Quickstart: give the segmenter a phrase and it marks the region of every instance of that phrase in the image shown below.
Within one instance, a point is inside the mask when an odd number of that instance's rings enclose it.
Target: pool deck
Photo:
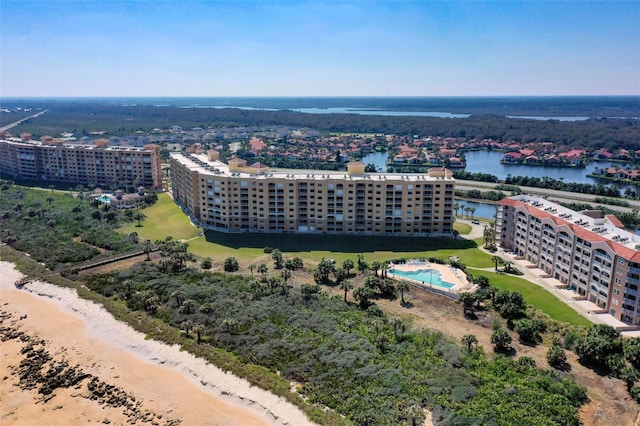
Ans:
[[[442,291],[457,294],[464,292],[471,292],[475,291],[475,286],[468,281],[465,273],[461,270],[448,265],[433,263],[426,261],[410,260],[403,264],[391,264],[389,268],[407,272],[411,272],[419,270],[433,269],[441,274],[442,280],[454,285],[451,289],[447,289],[436,285],[432,286],[428,283],[424,283],[421,281],[395,275],[390,272],[389,276],[395,279],[401,280],[405,280],[426,289],[433,288]]]

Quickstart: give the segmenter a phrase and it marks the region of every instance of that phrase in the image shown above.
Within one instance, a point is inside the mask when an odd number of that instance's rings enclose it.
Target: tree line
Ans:
[[[148,131],[154,128],[169,128],[173,125],[180,125],[185,128],[199,127],[252,126],[261,128],[278,125],[300,128],[310,128],[327,132],[350,132],[471,138],[523,142],[554,142],[558,148],[617,149],[622,148],[636,150],[640,139],[640,121],[631,119],[591,119],[584,121],[550,121],[515,119],[491,115],[480,115],[457,119],[430,117],[413,117],[346,114],[311,114],[288,111],[266,111],[254,110],[194,108],[107,105],[88,102],[57,102],[51,101],[41,104],[51,112],[14,128],[15,133],[28,132],[38,135],[71,131],[81,136],[92,130],[99,129],[116,136],[132,135],[137,131]]]

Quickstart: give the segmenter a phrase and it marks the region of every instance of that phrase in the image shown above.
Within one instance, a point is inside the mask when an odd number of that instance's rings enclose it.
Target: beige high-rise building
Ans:
[[[618,219],[612,215],[602,215],[600,211],[587,211],[579,213],[538,197],[520,195],[504,199],[499,202],[496,223],[496,234],[501,246],[545,272],[547,276],[556,279],[575,292],[577,298],[593,302],[602,311],[625,323],[640,325],[640,236],[624,229]]]
[[[130,147],[110,147],[103,142],[99,146],[72,144],[54,140],[36,141],[35,140],[0,140],[0,172],[16,178],[76,183],[80,184],[115,185],[126,184],[162,189],[162,179],[160,146],[152,144],[146,145],[142,148]]]
[[[454,193],[455,182],[451,171],[443,168],[431,168],[427,174],[365,173],[365,165],[360,162],[349,163],[347,172],[308,170],[273,170],[261,164],[247,165],[245,160],[232,159],[226,164],[219,162],[217,152],[211,150],[207,155],[172,153],[171,158],[172,188],[174,199],[197,223],[206,228],[227,232],[331,233],[377,235],[448,236],[452,234]]]

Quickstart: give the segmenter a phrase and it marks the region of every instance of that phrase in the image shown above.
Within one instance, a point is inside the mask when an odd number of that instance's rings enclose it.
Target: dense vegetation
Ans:
[[[101,130],[111,135],[130,135],[138,131],[148,131],[154,128],[168,128],[173,125],[180,125],[185,128],[206,127],[244,126],[261,128],[278,125],[300,128],[310,128],[330,132],[372,132],[389,134],[456,137],[531,142],[554,142],[558,147],[615,148],[637,149],[640,138],[640,121],[631,119],[595,119],[568,122],[515,119],[489,115],[479,115],[464,119],[365,115],[351,114],[308,114],[289,111],[270,111],[227,109],[193,108],[112,105],[89,102],[28,100],[29,106],[51,109],[48,113],[12,129],[17,133],[26,131],[38,136],[70,131],[79,136],[87,135],[90,131]]]
[[[438,334],[412,328],[401,319],[388,317],[378,309],[360,309],[344,302],[341,297],[329,297],[318,286],[308,285],[293,289],[280,279],[269,277],[252,280],[238,276],[187,270],[179,275],[167,275],[151,264],[141,264],[131,269],[91,277],[87,284],[89,288],[111,297],[123,298],[131,308],[146,311],[214,346],[219,346],[238,354],[243,361],[267,366],[292,381],[301,383],[301,391],[311,402],[329,406],[357,424],[420,424],[424,419],[423,407],[432,409],[436,424],[461,424],[491,422],[498,424],[579,424],[577,409],[586,399],[585,390],[560,373],[541,370],[528,363],[521,363],[502,357],[493,361],[486,358],[481,350],[464,351]]]
[[[21,251],[27,252],[35,259],[46,264],[51,269],[68,264],[72,264],[90,259],[100,254],[99,248],[108,253],[123,253],[136,247],[138,241],[135,233],[128,235],[119,235],[112,230],[123,220],[133,221],[135,212],[131,211],[121,212],[81,199],[57,192],[45,190],[34,190],[12,186],[9,182],[3,180],[0,184],[0,216],[2,225],[1,238],[3,242]]]
[[[348,278],[356,271],[367,272],[360,257],[357,264],[346,260],[331,275],[343,278],[345,297],[327,296],[319,286],[304,284],[297,289],[289,285],[290,272],[305,267],[301,258],[284,259],[279,249],[266,249],[279,273],[269,277],[267,265],[250,265],[251,278],[225,274],[200,272],[187,267],[195,258],[187,251],[188,245],[169,238],[156,243],[164,257],[156,264],[144,262],[128,270],[90,277],[87,285],[115,304],[125,303],[132,312],[151,316],[181,330],[200,349],[212,354],[222,348],[233,353],[249,372],[256,363],[300,385],[301,392],[310,402],[330,406],[356,424],[410,424],[424,420],[423,408],[430,409],[437,424],[493,423],[498,424],[578,424],[577,408],[586,400],[585,389],[573,382],[564,372],[563,348],[573,348],[585,364],[624,380],[633,398],[640,398],[637,382],[640,347],[636,339],[622,345],[615,331],[595,329],[581,337],[571,331],[550,354],[550,364],[559,367],[559,372],[539,370],[526,356],[517,361],[501,356],[491,361],[473,342],[472,334],[464,342],[465,350],[436,333],[412,328],[406,321],[385,315],[371,300],[386,294],[385,279],[369,276],[364,287],[353,288]],[[12,187],[8,182],[0,182],[0,206],[5,241],[52,267],[77,261],[69,253],[82,259],[98,254],[93,245],[118,252],[134,247],[136,235],[116,235],[112,229],[122,220],[134,220],[133,213],[106,211],[89,201],[72,197],[68,193]],[[481,279],[482,292],[461,302],[469,315],[482,303],[496,309],[525,343],[536,345],[546,330],[557,326],[527,309],[519,292],[497,290]],[[498,351],[508,350],[511,338],[505,330],[495,330],[495,346]],[[346,294],[351,289],[358,305],[346,303]],[[254,380],[270,390],[271,380]],[[235,258],[228,258],[232,270],[237,270]],[[382,265],[374,260],[370,268],[375,271]],[[289,391],[278,388],[278,394]],[[392,292],[402,291],[398,285]]]

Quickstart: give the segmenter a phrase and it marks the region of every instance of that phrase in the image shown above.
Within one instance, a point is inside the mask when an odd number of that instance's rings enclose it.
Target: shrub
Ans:
[[[237,260],[233,257],[229,257],[225,259],[223,268],[225,272],[235,272],[239,270],[239,265]]]
[[[211,258],[205,258],[201,263],[201,268],[203,269],[207,269],[207,270],[212,268],[212,262]]]
[[[633,399],[637,402],[640,403],[640,384],[632,387],[631,391],[630,389],[630,394]]]
[[[564,350],[561,346],[554,344],[548,350],[546,354],[548,364],[554,368],[561,369],[565,369],[567,364],[567,359],[566,354]]]
[[[534,319],[526,318],[514,321],[514,329],[519,335],[520,340],[527,343],[535,344],[539,343],[542,339],[540,334],[546,331],[546,325],[541,321]]]
[[[507,350],[510,346],[512,339],[508,332],[502,329],[496,329],[491,336],[491,342],[494,346],[496,351],[503,351]]]

